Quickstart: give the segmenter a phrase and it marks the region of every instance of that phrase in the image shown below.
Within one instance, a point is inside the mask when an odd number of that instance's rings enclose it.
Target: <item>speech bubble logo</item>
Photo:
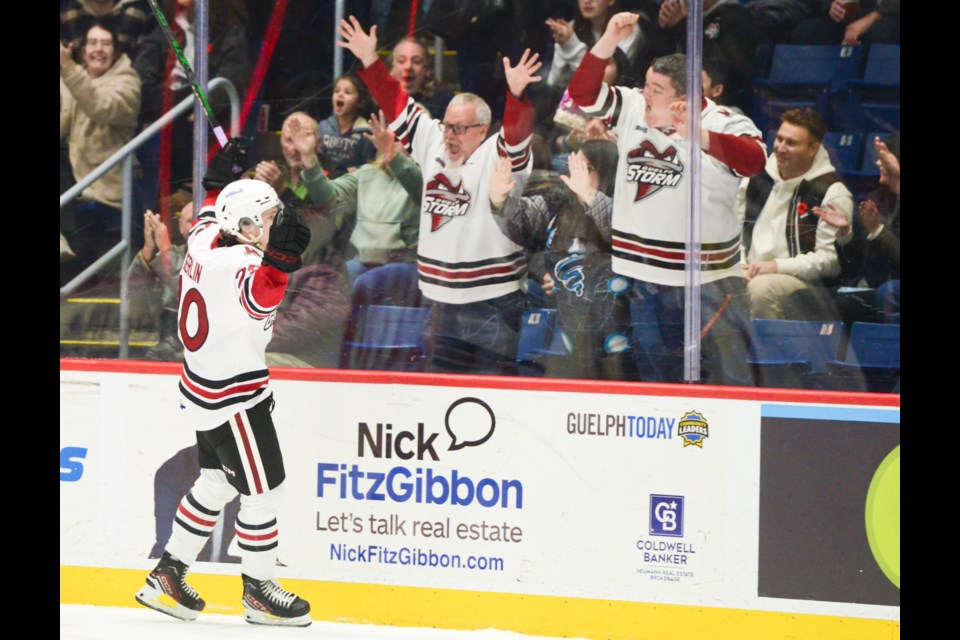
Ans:
[[[478,446],[484,443],[492,436],[495,426],[495,416],[489,405],[477,398],[467,397],[456,401],[448,408],[445,418],[446,430],[451,438],[451,444],[449,450],[453,451],[470,446]]]

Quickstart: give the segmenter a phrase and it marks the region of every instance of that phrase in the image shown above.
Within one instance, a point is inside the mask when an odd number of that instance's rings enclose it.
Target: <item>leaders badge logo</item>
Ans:
[[[683,446],[686,447],[692,445],[702,448],[704,440],[709,436],[709,428],[706,420],[704,416],[698,412],[694,411],[689,411],[680,420],[678,424],[677,433],[683,440]]]

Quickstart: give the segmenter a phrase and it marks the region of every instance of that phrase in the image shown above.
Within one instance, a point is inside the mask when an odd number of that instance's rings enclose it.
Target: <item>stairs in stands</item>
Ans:
[[[118,359],[120,352],[120,303],[118,282],[109,282],[84,288],[69,296],[60,298],[60,357],[70,357]],[[148,350],[157,343],[158,332],[155,320],[134,317],[131,326],[127,359],[144,359]]]

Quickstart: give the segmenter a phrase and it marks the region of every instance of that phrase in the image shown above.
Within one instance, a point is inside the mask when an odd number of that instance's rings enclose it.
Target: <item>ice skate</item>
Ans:
[[[245,611],[245,620],[251,624],[304,627],[309,626],[312,621],[309,615],[310,609],[309,603],[296,595],[281,588],[276,580],[259,580],[243,575],[244,592],[243,597],[243,604]]]
[[[187,566],[165,551],[157,566],[146,578],[146,585],[137,592],[136,600],[143,605],[181,620],[192,621],[198,617],[198,612],[204,610],[205,602],[191,586],[186,583]]]

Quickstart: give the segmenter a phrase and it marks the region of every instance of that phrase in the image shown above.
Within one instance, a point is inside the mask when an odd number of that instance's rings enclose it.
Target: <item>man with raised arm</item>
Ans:
[[[655,375],[665,381],[681,381],[683,369],[683,335],[685,268],[689,253],[686,216],[690,159],[687,150],[686,99],[686,58],[682,53],[656,58],[647,71],[643,90],[603,83],[603,71],[619,42],[632,33],[638,15],[622,12],[611,19],[603,36],[585,57],[570,83],[570,96],[587,115],[602,118],[617,135],[619,152],[612,222],[613,270],[634,279],[632,294],[638,310],[650,320],[645,326],[659,328],[659,336],[648,334],[636,336],[639,349],[664,352],[654,354],[660,369]],[[721,384],[753,384],[746,362],[748,314],[740,261],[740,222],[734,204],[741,177],[752,176],[763,170],[766,155],[759,131],[751,120],[705,99],[702,104],[701,163],[702,214],[700,255],[702,275],[701,301],[703,381]]]
[[[520,285],[526,269],[525,249],[503,234],[491,212],[488,194],[490,176],[500,158],[509,157],[520,190],[532,168],[529,146],[534,120],[533,105],[524,93],[529,84],[540,81],[538,56],[526,50],[515,67],[505,57],[503,61],[508,90],[502,128],[495,136],[487,137],[491,121],[491,109],[481,97],[466,92],[458,95],[449,103],[442,121],[428,118],[378,58],[375,25],[367,34],[353,16],[339,24],[339,46],[349,49],[365,67],[359,74],[384,112],[390,128],[421,167],[425,184],[421,204],[418,256],[419,285],[423,295],[433,302],[429,332],[431,370],[476,373],[508,373],[513,370],[519,326],[525,298]]]

